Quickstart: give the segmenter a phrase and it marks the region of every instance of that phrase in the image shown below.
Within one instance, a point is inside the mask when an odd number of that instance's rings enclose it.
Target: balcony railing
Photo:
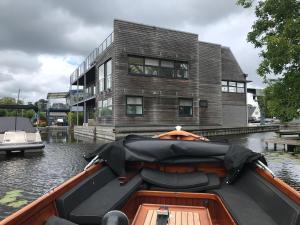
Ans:
[[[86,100],[95,96],[95,93],[93,92],[89,92],[91,93],[81,93],[78,95],[75,94],[70,96],[70,104],[73,105],[78,104],[76,103],[81,102],[85,100]]]
[[[69,107],[69,104],[61,103],[53,103],[51,104],[47,104],[47,110],[65,110],[69,109],[70,105]]]
[[[70,76],[70,82],[71,84],[79,78],[80,78],[82,74],[83,74],[93,66],[96,59],[99,55],[100,55],[113,43],[114,39],[114,33],[112,32],[101,44],[90,53],[87,57]]]

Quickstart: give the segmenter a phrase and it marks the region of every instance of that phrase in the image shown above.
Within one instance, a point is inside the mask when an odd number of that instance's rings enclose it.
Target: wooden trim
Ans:
[[[280,179],[276,177],[274,177],[269,173],[262,169],[257,167],[256,170],[257,173],[266,180],[270,183],[272,184],[288,197],[299,205],[300,205],[300,193],[290,186]]]
[[[19,225],[28,224],[29,219],[32,222],[32,218],[36,218],[38,222],[42,220],[45,222],[51,215],[57,215],[57,211],[55,205],[55,199],[60,196],[90,175],[94,173],[102,167],[102,164],[98,164],[90,167],[88,170],[84,171],[73,177],[57,187],[51,190],[47,193],[26,206],[4,219],[4,220],[0,221],[0,225]],[[51,204],[55,213],[53,214],[53,211],[49,211],[48,213],[43,214],[43,218],[39,218],[41,213],[45,208],[51,207]],[[41,222],[37,223],[29,223],[30,224],[42,224]]]
[[[223,203],[220,197],[215,194],[207,193],[202,193],[182,192],[177,192],[157,191],[138,191],[137,193],[136,191],[136,196],[139,197],[143,196],[150,197],[156,196],[157,197],[171,197],[197,199],[207,199],[214,200],[218,202],[229,217],[233,225],[235,222],[233,218],[229,212],[226,207]]]

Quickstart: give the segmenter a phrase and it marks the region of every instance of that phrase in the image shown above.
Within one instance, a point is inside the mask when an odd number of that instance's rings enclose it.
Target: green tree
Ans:
[[[261,48],[260,55],[262,60],[257,70],[258,74],[263,77],[268,85],[267,92],[268,104],[274,114],[283,120],[288,121],[299,116],[300,102],[300,52],[300,0],[239,0],[236,2],[246,8],[248,8],[255,4],[255,13],[257,18],[252,27],[252,29],[248,34],[247,41],[251,43],[257,48]],[[278,79],[274,80],[270,83],[270,75],[277,75]]]
[[[68,118],[68,122],[69,126],[73,126],[77,124],[77,113],[75,112],[69,112],[67,116]],[[79,112],[78,115],[78,124],[81,125],[83,124],[83,112]]]

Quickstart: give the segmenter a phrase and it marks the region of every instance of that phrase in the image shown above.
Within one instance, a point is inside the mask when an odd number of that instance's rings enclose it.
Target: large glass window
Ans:
[[[126,96],[126,114],[129,115],[143,115],[143,97],[137,96]]]
[[[112,83],[112,61],[110,60],[106,62],[106,89],[111,89]]]
[[[104,90],[111,89],[112,85],[112,61],[110,60],[100,66],[98,69],[99,73],[99,92],[103,92]]]
[[[105,87],[105,71],[104,64],[102,64],[99,68],[99,91],[100,92],[104,91]]]
[[[179,99],[179,116],[193,116],[193,99]]]
[[[99,113],[99,117],[105,117],[112,116],[112,98],[107,98],[109,99],[103,100],[98,102]]]
[[[129,56],[128,59],[128,63],[129,73],[132,74],[139,74],[153,76],[159,76],[169,78],[184,78],[184,79],[188,78],[188,65],[187,63],[168,60],[164,60],[149,58],[139,57],[133,56]]]
[[[222,92],[240,93],[245,93],[245,83],[243,82],[226,81],[225,81],[222,81]]]

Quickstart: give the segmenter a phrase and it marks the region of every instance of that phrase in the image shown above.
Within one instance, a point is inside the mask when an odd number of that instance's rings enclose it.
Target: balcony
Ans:
[[[76,91],[77,90],[72,90],[70,96],[70,105],[74,105],[83,103],[83,102],[91,99],[95,97],[96,93],[96,86],[89,86],[83,90],[83,89]]]
[[[87,57],[78,67],[70,76],[70,83],[71,85],[75,83],[79,78],[91,68],[94,66],[96,58],[100,55],[113,43],[114,37],[114,33],[112,32],[101,44],[90,53]]]

